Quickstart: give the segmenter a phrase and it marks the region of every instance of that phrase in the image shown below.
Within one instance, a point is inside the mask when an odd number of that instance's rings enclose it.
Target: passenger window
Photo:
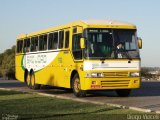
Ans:
[[[68,48],[69,46],[69,31],[66,31],[65,34],[65,48]]]
[[[31,52],[36,51],[38,51],[38,37],[35,37],[31,38]]]
[[[49,34],[48,43],[48,49],[50,50],[54,48],[53,43],[54,45],[53,33],[51,33]]]
[[[40,51],[47,50],[47,34],[39,36],[39,49]]]
[[[24,53],[26,52],[30,52],[30,38],[26,38],[28,39],[24,39],[24,51],[23,49]]]
[[[59,49],[63,48],[64,36],[64,31],[59,31],[59,48],[58,46]]]
[[[17,53],[22,53],[23,51],[23,40],[18,40],[17,43],[17,51],[16,49]]]
[[[55,33],[51,33],[49,34],[48,43],[48,48],[49,50],[56,49],[57,49],[58,41],[58,32],[53,32]]]
[[[55,32],[53,36],[53,49],[57,49],[58,45],[58,32]]]
[[[72,45],[72,49],[73,55],[75,59],[82,59],[82,49],[80,47],[80,39],[82,35],[83,34],[74,34],[73,37]]]

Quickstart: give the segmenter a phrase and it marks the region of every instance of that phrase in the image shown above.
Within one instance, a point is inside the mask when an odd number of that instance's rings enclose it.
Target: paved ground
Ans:
[[[145,81],[141,83],[143,84],[142,85],[140,89],[133,90],[130,96],[131,97],[124,97],[126,98],[120,97],[118,97],[114,91],[102,91],[104,92],[97,91],[90,93],[85,98],[81,98],[79,99],[93,101],[97,102],[114,104],[123,105],[127,107],[136,107],[145,109],[149,109],[153,111],[160,111],[160,82],[158,81]],[[25,84],[15,80],[0,80],[0,88],[7,88],[11,89],[24,91],[29,92],[37,92],[51,94],[70,98],[75,99],[77,98],[72,94],[72,92],[71,91],[62,89],[59,89],[51,87],[43,87],[42,89],[38,90],[31,90],[28,88],[27,88]]]

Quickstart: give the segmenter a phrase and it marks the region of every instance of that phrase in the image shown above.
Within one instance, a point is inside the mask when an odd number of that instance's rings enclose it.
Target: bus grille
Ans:
[[[124,88],[122,87],[128,87],[129,85],[130,80],[107,80],[105,81],[101,81],[101,87],[104,88],[122,88],[120,87]]]
[[[104,77],[128,77],[128,72],[104,72],[103,75],[104,73]]]

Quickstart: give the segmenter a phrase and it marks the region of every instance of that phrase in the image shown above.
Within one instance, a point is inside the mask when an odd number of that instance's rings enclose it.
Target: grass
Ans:
[[[113,120],[118,118],[120,120],[127,119],[127,115],[130,114],[145,114],[143,113],[139,113],[139,112],[126,109],[122,109],[114,107],[103,105],[97,105],[89,103],[83,103],[77,102],[70,100],[57,99],[57,98],[42,96],[35,94],[23,93],[11,91],[4,91],[0,90],[0,115],[4,116],[4,115],[8,114],[9,115],[18,115],[18,119],[26,119],[45,120],[43,119],[50,120],[62,120],[60,119],[67,120],[94,120],[104,120],[108,119]]]

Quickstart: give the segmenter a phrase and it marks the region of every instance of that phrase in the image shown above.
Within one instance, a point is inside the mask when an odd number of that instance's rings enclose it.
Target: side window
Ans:
[[[48,43],[48,49],[50,50],[57,49],[58,45],[57,47],[58,43],[58,32],[53,32],[55,33],[51,33],[49,34]]]
[[[59,49],[63,48],[64,36],[64,31],[59,31],[59,48],[58,46]]]
[[[57,49],[58,45],[58,32],[54,32],[53,35],[53,49]]]
[[[75,59],[82,59],[82,49],[80,47],[80,39],[82,35],[83,34],[74,34],[72,40],[73,38],[72,43],[72,49],[73,55]]]
[[[18,40],[17,43],[17,50],[16,48],[17,53],[22,53],[23,51],[23,40]]]
[[[37,51],[38,49],[38,37],[32,37],[31,40],[31,53],[33,51]]]
[[[68,48],[69,46],[69,31],[66,31],[65,34],[65,48]]]
[[[51,50],[54,48],[54,44],[53,33],[51,33],[49,34],[48,43],[48,49]]]
[[[39,36],[39,49],[40,51],[45,50],[47,50],[47,34]]]
[[[26,38],[28,39],[24,39],[24,54],[26,52],[30,52],[30,38]]]

